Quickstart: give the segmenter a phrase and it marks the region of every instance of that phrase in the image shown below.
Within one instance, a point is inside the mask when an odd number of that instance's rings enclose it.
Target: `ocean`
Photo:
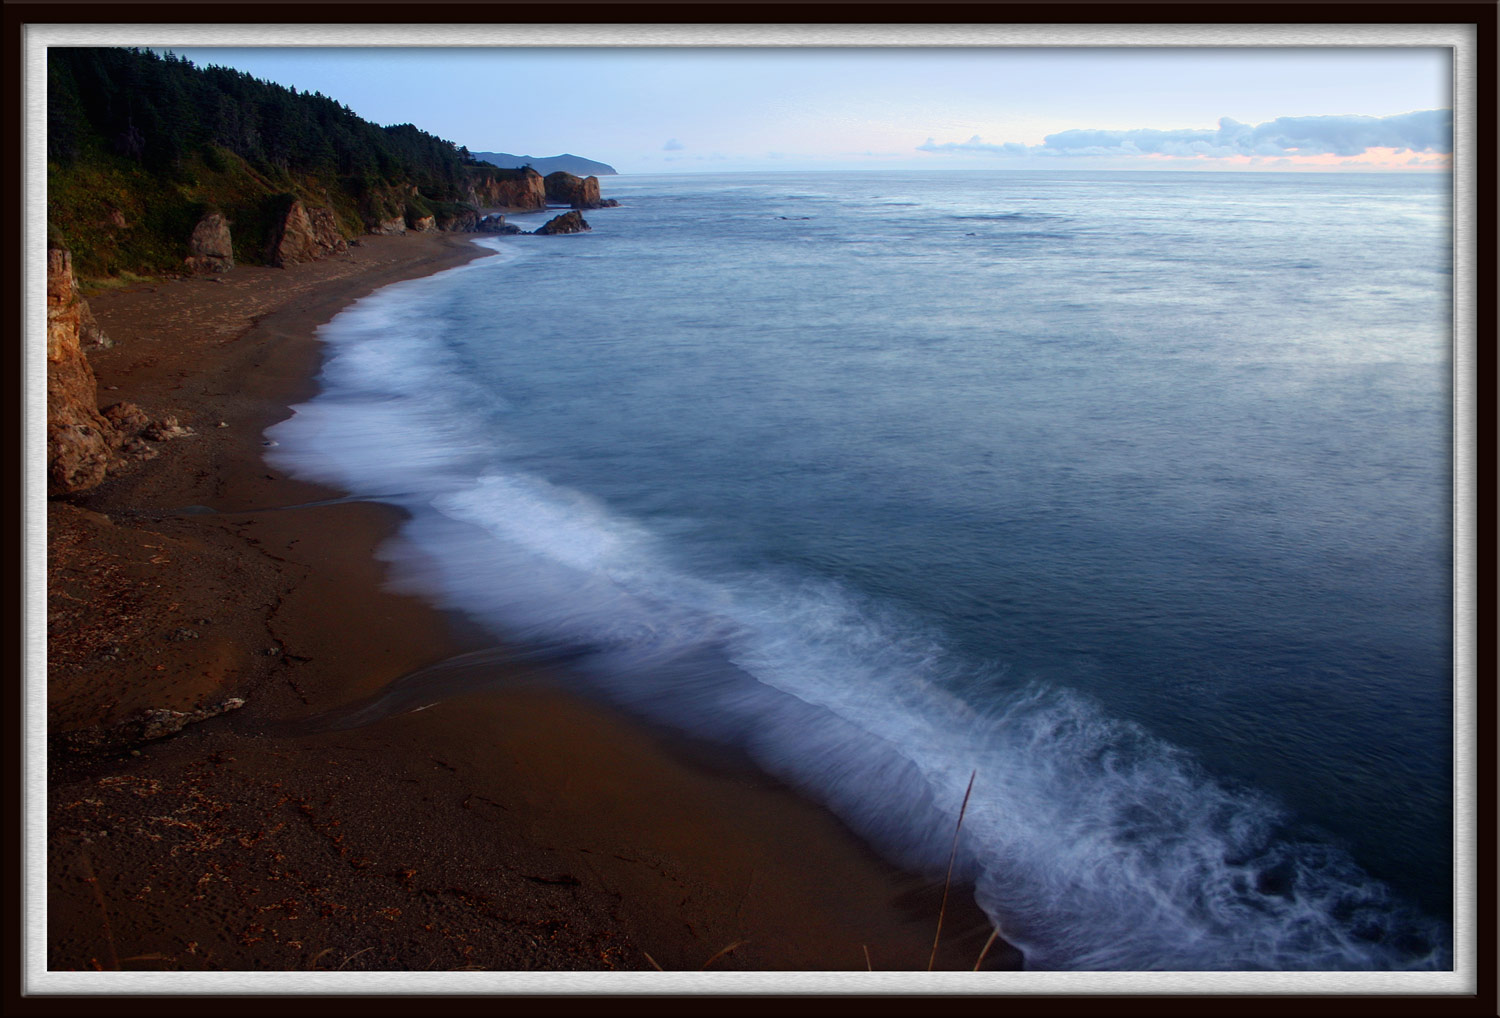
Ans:
[[[590,234],[477,238],[486,258],[377,291],[325,325],[321,393],[268,433],[272,466],[405,508],[411,519],[383,552],[399,585],[467,615],[513,649],[553,660],[580,689],[648,722],[731,746],[831,810],[894,863],[941,875],[970,776],[956,869],[1030,969],[1451,969],[1453,890],[1452,314],[1451,197],[1447,175],[1135,172],[863,173],[618,176],[604,182],[622,207],[588,212]],[[549,216],[510,217],[528,230]]]

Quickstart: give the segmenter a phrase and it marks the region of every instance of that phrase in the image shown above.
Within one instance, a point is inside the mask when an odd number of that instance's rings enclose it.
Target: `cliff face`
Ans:
[[[581,178],[565,171],[557,171],[544,177],[546,198],[551,203],[569,205],[573,208],[582,210],[617,206],[617,201],[601,199],[598,177],[592,176]]]
[[[588,203],[590,199],[596,202],[600,196],[597,177],[581,178],[565,171],[558,171],[547,175],[544,179],[547,200],[555,204],[568,204],[578,208],[591,207]]]
[[[292,202],[280,224],[272,233],[268,260],[271,265],[281,267],[290,264],[312,261],[348,250],[348,245],[338,228],[332,209],[317,207],[309,209],[299,200]]]
[[[107,345],[77,287],[69,251],[55,248],[48,251],[47,301],[47,370],[48,392],[47,451],[49,496],[86,489],[102,482],[107,473],[134,461],[153,459],[158,453],[153,443],[193,434],[170,416],[155,421],[133,404],[119,403],[100,411],[97,404],[97,382],[82,347],[92,332],[94,344]]]
[[[88,306],[77,293],[70,253],[56,248],[48,252],[47,299],[47,355],[48,407],[47,430],[49,495],[87,488],[102,481],[118,437],[113,426],[97,410],[97,383],[82,348],[82,318]]]
[[[435,215],[436,228],[442,231],[466,233],[479,232],[479,226],[480,218],[477,211],[470,207],[461,207],[454,209],[446,209]]]
[[[528,169],[507,171],[501,170],[475,173],[470,180],[464,199],[470,204],[480,207],[504,207],[518,209],[544,209],[547,203],[547,196],[544,178],[534,170]]]

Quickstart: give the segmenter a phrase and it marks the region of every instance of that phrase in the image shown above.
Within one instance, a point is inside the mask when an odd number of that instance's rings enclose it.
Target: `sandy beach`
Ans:
[[[102,406],[128,399],[152,415],[173,414],[195,434],[164,443],[160,457],[48,507],[48,967],[58,970],[432,970],[713,969],[858,971],[927,968],[942,895],[942,874],[906,874],[880,860],[829,813],[727,754],[639,724],[569,693],[567,673],[505,660],[485,633],[416,599],[386,590],[377,550],[400,522],[395,509],[289,479],[264,464],[262,431],[315,391],[319,349],[313,331],[350,302],[388,283],[450,268],[484,253],[467,235],[367,236],[347,254],[285,269],[242,266],[220,277],[160,281],[90,295],[91,308],[114,347],[90,352]],[[991,931],[966,888],[955,888],[947,907],[936,968],[972,969]],[[141,741],[131,726],[142,710],[193,711],[232,699],[245,702],[168,737]],[[468,653],[467,664],[448,666],[440,696],[385,700],[354,720],[349,715],[403,677]],[[997,943],[983,967],[1015,967],[1017,953]]]

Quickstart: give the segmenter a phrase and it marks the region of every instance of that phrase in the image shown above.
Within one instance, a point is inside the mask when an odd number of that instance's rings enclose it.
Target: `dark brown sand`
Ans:
[[[466,237],[367,238],[346,256],[284,270],[241,266],[220,279],[167,281],[91,296],[96,317],[117,346],[91,354],[103,405],[127,399],[153,415],[175,414],[197,434],[164,444],[161,456],[93,491],[48,504],[48,957],[51,970],[445,970],[676,969],[865,970],[926,969],[937,921],[943,874],[909,875],[882,862],[825,811],[733,759],[657,733],[567,692],[567,675],[514,664],[475,666],[476,689],[357,727],[329,730],[304,720],[364,699],[409,672],[493,644],[461,620],[385,589],[375,550],[400,521],[394,509],[362,501],[271,511],[343,495],[285,478],[262,461],[262,430],[314,391],[319,352],[313,331],[349,302],[386,283],[455,266],[481,253]],[[244,696],[246,705],[162,739],[83,749],[78,733],[116,724],[145,708],[189,709]],[[936,967],[971,969],[991,930],[966,889],[954,889]],[[985,968],[1016,963],[1003,943],[990,951]]]

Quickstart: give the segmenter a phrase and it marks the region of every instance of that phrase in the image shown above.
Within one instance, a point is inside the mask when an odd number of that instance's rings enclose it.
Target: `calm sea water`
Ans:
[[[624,207],[590,213],[591,235],[480,239],[492,257],[373,294],[325,326],[324,392],[273,431],[278,466],[406,506],[414,517],[387,554],[403,584],[468,613],[508,641],[569,654],[581,686],[647,718],[747,749],[761,766],[824,802],[897,863],[941,871],[971,773],[959,863],[998,926],[1036,968],[1303,969],[1452,966],[1451,258],[1448,182],[1421,175],[1160,174],[795,174],[609,178],[605,190]]]

